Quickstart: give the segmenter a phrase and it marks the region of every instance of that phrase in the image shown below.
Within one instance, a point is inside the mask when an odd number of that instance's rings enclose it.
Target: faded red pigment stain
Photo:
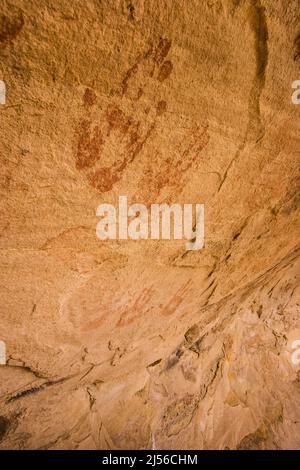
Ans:
[[[140,56],[137,60],[137,61],[126,73],[123,79],[121,84],[122,94],[123,95],[127,92],[128,86],[128,84],[131,78],[137,73],[139,64],[142,59]]]
[[[171,74],[174,66],[170,60],[165,60],[171,48],[171,41],[161,37],[157,46],[151,45],[145,53],[138,56],[134,64],[127,70],[121,83],[121,94],[122,96],[127,94],[129,86],[133,78],[135,79],[134,84],[137,88],[135,100],[138,100],[144,92],[143,87],[143,82],[145,77],[156,79],[161,82],[167,79]]]
[[[109,106],[106,112],[106,118],[108,125],[107,138],[113,133],[115,138],[117,132],[119,135],[119,141],[122,142],[122,149],[120,159],[116,160],[114,164],[108,167],[103,167],[88,176],[91,185],[100,191],[108,191],[112,189],[113,185],[121,179],[124,171],[130,162],[131,164],[138,154],[139,154],[154,128],[154,124],[151,125],[145,135],[143,137],[139,130],[140,123],[133,120],[133,117],[127,117],[117,106]]]
[[[172,65],[171,61],[168,61],[164,62],[159,70],[157,79],[161,82],[168,78],[170,75],[173,69],[173,65]]]
[[[168,303],[163,306],[161,306],[161,314],[165,316],[168,316],[173,314],[178,308],[191,291],[191,286],[192,282],[190,278],[186,283],[181,286],[176,293],[169,301]]]
[[[120,131],[124,137],[128,132],[131,136],[137,134],[137,132],[139,125],[138,123],[135,123],[132,117],[127,117],[117,106],[113,105],[108,105],[107,109],[105,114],[108,125],[109,125],[108,134],[109,135],[111,131],[116,130]]]
[[[162,100],[163,101],[159,101],[157,105],[156,112],[157,110],[157,115],[160,116],[165,112],[167,108],[167,104],[166,101]]]
[[[83,104],[85,111],[85,116],[79,122],[75,131],[75,151],[75,164],[77,169],[84,172],[90,185],[101,192],[105,192],[110,191],[113,187],[122,177],[124,171],[130,163],[132,163],[136,157],[141,151],[154,129],[156,123],[155,119],[145,127],[140,121],[131,116],[126,115],[118,106],[112,104],[108,105],[99,122],[93,123],[90,117],[91,115],[90,110],[94,105],[96,101],[96,95],[92,90],[86,89],[83,98]],[[166,109],[166,103],[163,101],[159,101],[156,108],[156,117],[162,116]],[[118,153],[112,163],[107,163],[107,157],[111,158],[110,154],[112,144],[118,148]]]
[[[86,119],[82,119],[79,123],[75,132],[77,139],[77,147],[75,157],[76,167],[78,170],[82,170],[93,167],[100,158],[100,152],[104,142],[102,136],[102,132],[99,126],[97,124],[94,128],[90,120]]]
[[[152,286],[148,288],[143,289],[141,293],[138,297],[133,303],[132,305],[127,306],[121,313],[120,318],[116,326],[123,326],[127,325],[131,323],[143,315],[149,309],[149,305],[154,294],[154,290]]]
[[[10,18],[4,15],[0,15],[0,44],[6,45],[8,43],[14,40],[21,31],[23,29],[24,23],[24,19],[22,14],[20,11],[20,13],[12,18]]]
[[[87,87],[83,96],[83,103],[86,108],[88,108],[92,106],[96,103],[97,97],[96,93],[92,89],[88,88]]]
[[[153,286],[148,287],[150,288],[144,288],[136,300],[133,301],[131,305],[127,305],[121,313],[117,326],[126,326],[140,318],[148,312],[153,304],[152,300],[153,300],[155,292]],[[164,316],[168,316],[174,314],[178,308],[184,301],[186,297],[190,294],[192,286],[192,280],[188,279],[186,283],[184,283],[170,299],[166,304],[159,306],[160,310],[160,314]]]
[[[139,184],[140,189],[134,194],[134,199],[139,200],[143,200],[147,205],[153,203],[153,201],[159,202],[159,196],[164,188],[172,188],[172,195],[175,191],[178,194],[184,188],[188,176],[187,171],[192,168],[195,172],[200,164],[200,159],[201,153],[209,141],[208,124],[201,126],[197,126],[188,131],[182,143],[174,147],[174,151],[172,151],[172,157],[164,158],[157,152],[149,163]]]
[[[153,49],[153,59],[157,64],[161,64],[169,53],[171,46],[171,41],[165,38],[161,38],[159,42],[157,47]]]
[[[103,325],[104,322],[110,317],[112,310],[112,305],[105,305],[107,306],[102,305],[101,308],[101,317],[96,318],[92,320],[86,322],[85,319],[82,319],[82,323],[79,329],[83,332],[87,332],[95,330]]]
[[[76,127],[74,137],[74,154],[76,168],[84,173],[89,184],[99,192],[109,192],[117,182],[121,180],[124,172],[142,150],[152,133],[156,125],[156,119],[160,118],[167,110],[167,101],[161,100],[153,104],[155,113],[150,114],[150,107],[147,114],[146,109],[143,116],[147,116],[145,122],[141,122],[139,113],[139,119],[132,115],[127,115],[117,104],[109,104],[96,123],[91,117],[94,107],[97,101],[97,96],[93,89],[86,88],[82,100],[84,112]],[[133,66],[127,71],[121,83],[122,95],[126,94],[132,78],[136,75],[134,86],[136,90],[134,99],[138,101],[145,92],[145,87],[143,83],[143,77],[148,77],[149,81],[156,80],[161,82],[170,76],[173,68],[172,64],[169,60],[165,60],[171,48],[171,41],[161,38],[156,48],[152,45],[145,53],[140,55]],[[117,155],[112,154],[112,148],[117,148]],[[143,75],[137,76],[138,72]]]

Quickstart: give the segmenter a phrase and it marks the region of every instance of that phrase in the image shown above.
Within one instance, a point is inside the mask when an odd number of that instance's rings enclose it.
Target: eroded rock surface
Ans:
[[[291,102],[292,82],[300,78],[299,61],[300,8],[298,0],[163,0],[116,0],[100,1],[4,0],[0,15],[1,77],[7,88],[6,105],[0,105],[1,131],[1,219],[0,223],[1,287],[0,339],[7,344],[7,364],[0,367],[0,449],[130,449],[134,448],[173,449],[268,449],[300,447],[300,366],[291,362],[291,340],[300,339],[299,302],[299,107]],[[119,195],[127,195],[130,203],[205,203],[205,249],[187,252],[183,240],[101,241],[96,237],[96,207],[103,202],[117,204]]]

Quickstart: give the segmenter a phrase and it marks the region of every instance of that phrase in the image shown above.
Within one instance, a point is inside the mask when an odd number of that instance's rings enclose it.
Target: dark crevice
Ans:
[[[20,399],[37,393],[46,389],[47,388],[51,387],[51,386],[60,384],[66,381],[69,378],[62,378],[56,380],[44,382],[43,384],[35,386],[25,390],[18,392],[7,399],[6,402],[7,404],[15,401]]]
[[[2,440],[7,433],[8,430],[10,425],[10,421],[5,417],[4,416],[0,416],[0,441]]]
[[[299,33],[294,41],[294,61],[296,61],[300,60],[300,33]]]
[[[233,165],[238,159],[245,148],[248,142],[253,142],[257,143],[263,138],[265,130],[261,119],[260,102],[261,94],[265,84],[266,75],[266,71],[268,63],[268,30],[265,9],[262,5],[260,0],[251,0],[250,9],[250,24],[255,36],[255,52],[256,64],[255,73],[251,90],[248,101],[248,123],[245,135],[238,149],[229,164],[224,174],[219,186],[218,191],[219,192],[227,179],[228,173]]]
[[[256,66],[256,70],[251,91],[249,98],[248,109],[248,126],[246,136],[246,142],[250,140],[257,141],[264,135],[264,127],[261,120],[260,103],[260,97],[265,84],[267,64],[268,64],[268,30],[265,9],[262,5],[260,0],[252,0],[250,10],[250,24],[255,36],[255,46]]]
[[[147,368],[153,367],[159,364],[160,362],[161,364],[162,359],[159,359],[155,361],[148,365]]]

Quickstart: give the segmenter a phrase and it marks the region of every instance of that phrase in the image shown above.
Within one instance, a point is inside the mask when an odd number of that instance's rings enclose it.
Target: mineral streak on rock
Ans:
[[[299,355],[296,349],[300,334],[299,309],[299,180],[299,105],[292,104],[292,83],[299,79],[300,37],[299,0],[117,0],[76,2],[47,0],[2,0],[0,16],[0,79],[5,85],[5,98],[0,105],[1,210],[0,229],[1,282],[0,340],[6,355],[0,368],[0,449],[300,449]],[[183,240],[99,240],[96,236],[96,207],[104,202],[117,206],[120,194],[127,196],[129,204],[205,204],[205,248],[189,252]]]

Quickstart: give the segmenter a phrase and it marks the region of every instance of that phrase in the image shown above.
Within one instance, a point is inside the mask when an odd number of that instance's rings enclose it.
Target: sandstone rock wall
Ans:
[[[300,338],[299,305],[299,107],[291,102],[292,82],[300,78],[300,6],[298,0],[72,0],[3,0],[0,15],[0,79],[6,83],[6,104],[0,105],[1,209],[0,229],[1,283],[0,340],[6,341],[7,363],[0,367],[0,448],[33,449],[130,449],[134,448],[173,449],[268,449],[300,447],[299,366],[291,362],[291,340]],[[103,202],[118,204],[118,196],[126,194],[130,203],[205,203],[205,249],[187,252],[183,240],[101,241],[96,237],[96,207]]]

